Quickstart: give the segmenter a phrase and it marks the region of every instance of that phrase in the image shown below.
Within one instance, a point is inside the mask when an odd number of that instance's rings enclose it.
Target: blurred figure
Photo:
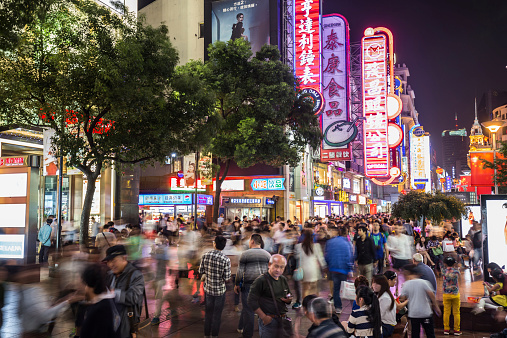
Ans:
[[[38,235],[38,239],[40,243],[39,260],[39,264],[43,264],[48,262],[49,248],[50,250],[51,244],[51,239],[52,229],[51,225],[53,222],[53,220],[48,218],[45,225],[40,228]]]
[[[98,247],[100,254],[100,260],[102,260],[106,255],[106,250],[111,247],[115,245],[116,245],[116,238],[113,233],[109,232],[109,228],[110,226],[109,224],[105,224],[101,233],[97,235],[96,240],[96,246]]]
[[[358,236],[355,241],[356,251],[356,260],[358,268],[358,273],[365,276],[371,284],[371,279],[373,275],[373,264],[375,260],[376,256],[375,244],[373,239],[368,235],[367,227],[365,223],[361,223],[357,231]]]
[[[345,332],[345,330],[332,311],[331,307],[325,299],[312,295],[308,295],[303,300],[303,307],[306,317],[312,322],[312,326],[308,330],[308,334],[305,338],[318,338],[322,337],[331,338],[345,338],[349,336]]]
[[[421,254],[417,253],[413,255],[413,262],[416,267],[416,268],[421,279],[428,281],[431,285],[436,296],[437,283],[435,275],[432,269],[427,265],[423,263],[423,257]]]
[[[129,235],[125,242],[125,246],[127,250],[128,255],[128,259],[137,269],[141,269],[142,265],[143,254],[142,252],[144,241],[144,237],[141,232],[141,228],[138,226],[132,226],[132,230]]]
[[[161,322],[159,318],[161,313],[161,309],[164,301],[167,301],[170,307],[170,304],[168,299],[169,293],[163,294],[163,288],[166,281],[166,277],[167,267],[169,260],[169,256],[168,239],[163,235],[160,232],[158,236],[155,240],[152,250],[152,255],[156,262],[156,270],[155,277],[153,281],[153,288],[155,292],[156,305],[156,309],[154,313],[153,318],[151,322],[152,325],[157,325]]]
[[[412,338],[420,338],[421,325],[423,328],[427,338],[435,338],[434,327],[433,312],[438,316],[442,315],[435,297],[431,284],[427,281],[420,279],[420,276],[415,265],[405,265],[404,270],[406,281],[402,287],[400,299],[401,302],[408,300],[408,316],[411,321],[412,329]]]
[[[255,321],[254,312],[248,305],[247,301],[251,286],[255,279],[268,271],[269,262],[271,255],[266,250],[262,249],[263,240],[260,234],[253,234],[250,239],[249,244],[249,249],[242,253],[239,260],[239,265],[236,275],[234,291],[237,295],[241,291],[242,312],[238,331],[246,338],[251,338],[253,335]]]
[[[302,282],[303,292],[303,298],[311,294],[319,294],[318,286],[318,282],[322,277],[321,270],[328,268],[322,252],[321,245],[313,242],[313,233],[311,229],[305,229],[304,231],[302,243],[297,244],[295,248],[297,263],[298,267],[303,270],[303,278]]]
[[[106,282],[107,276],[105,266],[100,264],[94,264],[87,267],[83,272],[81,277],[85,287],[85,296],[88,304],[82,325],[80,335],[81,338],[120,338],[119,329],[121,319],[114,301],[115,293],[108,290]]]

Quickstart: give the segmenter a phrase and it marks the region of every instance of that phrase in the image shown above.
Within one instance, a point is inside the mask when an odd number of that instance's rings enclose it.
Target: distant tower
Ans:
[[[482,127],[478,121],[477,110],[477,102],[475,98],[475,118],[474,123],[471,129],[470,136],[470,150],[475,150],[479,147],[485,145],[485,136],[482,131]]]

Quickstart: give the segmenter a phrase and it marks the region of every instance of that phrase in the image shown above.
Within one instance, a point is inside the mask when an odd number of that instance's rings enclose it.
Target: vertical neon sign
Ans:
[[[365,162],[365,174],[370,177],[385,177],[390,176],[390,162],[389,153],[387,99],[388,93],[387,70],[387,54],[386,37],[382,35],[362,37],[362,74],[363,96],[363,105],[364,117],[366,118],[363,129]]]
[[[321,83],[320,74],[320,30],[319,26],[320,4],[320,0],[295,0],[295,54],[296,58],[295,67],[295,75],[299,78],[301,89],[314,89],[320,96],[320,87]]]
[[[322,75],[324,104],[323,111],[320,117],[321,129],[324,136],[321,148],[321,162],[350,160],[351,156],[350,143],[357,136],[357,127],[349,122],[349,71],[350,67],[349,58],[349,30],[348,23],[344,17],[338,14],[332,14],[322,16],[322,45],[321,49],[322,57]]]

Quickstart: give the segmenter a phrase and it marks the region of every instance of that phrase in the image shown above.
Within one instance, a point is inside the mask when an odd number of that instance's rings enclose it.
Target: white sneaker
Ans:
[[[478,306],[474,308],[471,312],[475,315],[477,315],[486,311],[485,310],[483,307],[481,307]]]

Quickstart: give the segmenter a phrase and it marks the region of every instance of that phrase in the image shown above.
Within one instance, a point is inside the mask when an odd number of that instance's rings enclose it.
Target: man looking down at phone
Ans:
[[[261,338],[279,338],[279,330],[282,325],[282,321],[286,320],[287,306],[292,302],[292,298],[287,280],[283,275],[284,270],[287,263],[286,259],[282,255],[276,254],[270,257],[268,268],[268,272],[256,278],[251,287],[248,297],[247,304],[259,317],[259,333]],[[272,288],[276,302],[276,308],[271,289]]]

